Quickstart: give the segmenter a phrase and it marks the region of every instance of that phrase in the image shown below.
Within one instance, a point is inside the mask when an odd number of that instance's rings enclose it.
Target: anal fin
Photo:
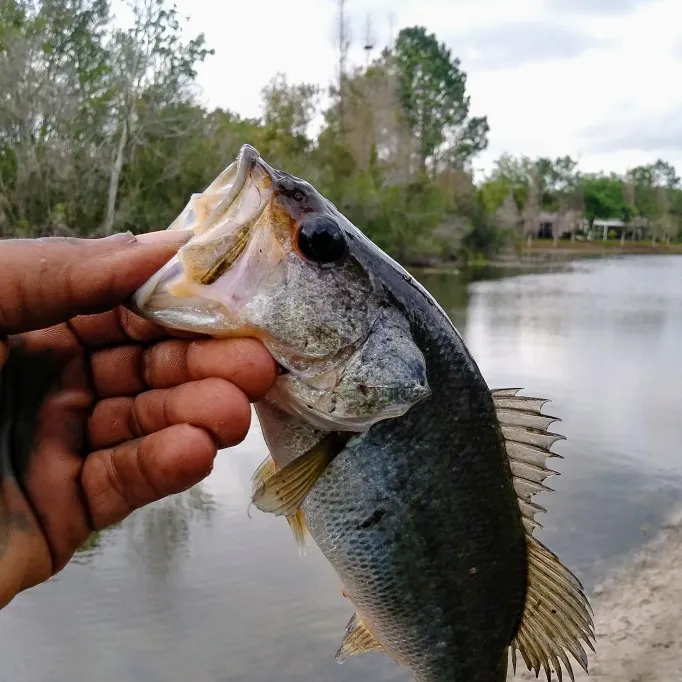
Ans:
[[[529,537],[527,542],[529,559],[527,595],[522,620],[511,646],[520,652],[528,669],[538,674],[542,668],[550,682],[552,665],[560,681],[562,677],[561,662],[573,681],[574,676],[566,653],[570,653],[584,670],[588,673],[588,659],[581,640],[593,651],[594,629],[590,606],[579,581],[560,561],[555,555],[536,539]]]
[[[588,671],[587,656],[581,642],[585,642],[592,651],[595,634],[590,605],[581,583],[569,569],[562,564],[559,558],[533,536],[534,529],[540,525],[535,519],[535,513],[546,510],[531,500],[538,492],[552,490],[544,485],[545,478],[557,473],[546,466],[547,459],[560,456],[550,452],[550,447],[564,436],[547,431],[547,427],[558,419],[542,414],[541,409],[548,400],[517,395],[520,389],[502,389],[491,391],[508,456],[519,507],[526,532],[528,564],[528,581],[525,605],[520,625],[511,644],[512,666],[516,670],[516,650],[520,653],[528,669],[534,671],[537,677],[542,669],[550,682],[553,668],[560,682],[562,678],[562,664],[572,681],[574,676],[567,653],[571,654],[584,670]]]
[[[383,647],[370,632],[356,612],[348,622],[345,635],[341,646],[336,653],[335,658],[339,663],[343,663],[347,657],[373,651],[383,651]]]

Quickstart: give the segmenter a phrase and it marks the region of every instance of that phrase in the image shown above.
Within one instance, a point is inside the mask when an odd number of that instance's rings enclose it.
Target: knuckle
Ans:
[[[234,391],[234,396],[230,404],[229,424],[223,444],[224,447],[234,446],[244,441],[249,431],[251,423],[251,407],[248,398],[238,389]]]
[[[120,446],[112,448],[110,457],[105,459],[107,481],[109,486],[121,500],[125,506],[128,514],[138,507],[136,502],[128,485],[126,485],[121,467],[121,458],[124,454]]]
[[[182,341],[170,340],[154,344],[143,351],[141,359],[140,373],[146,385],[152,388],[168,388],[185,382],[189,378],[186,355],[186,343]]]

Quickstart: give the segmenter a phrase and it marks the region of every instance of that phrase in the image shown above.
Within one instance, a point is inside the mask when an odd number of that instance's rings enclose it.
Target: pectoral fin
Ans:
[[[301,509],[285,517],[289,525],[299,550],[299,555],[305,554],[305,550],[307,531],[304,514]],[[269,454],[254,473],[252,477],[252,493],[265,485],[276,475],[277,471],[275,463],[272,457]]]
[[[331,433],[291,463],[279,470],[266,480],[261,480],[253,494],[252,501],[257,508],[264,512],[278,515],[293,516],[299,509],[303,501],[320,477],[330,462],[339,454],[348,438],[347,434]]]

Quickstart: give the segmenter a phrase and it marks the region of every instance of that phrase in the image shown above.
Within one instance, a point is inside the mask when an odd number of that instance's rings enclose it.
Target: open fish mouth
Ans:
[[[296,234],[306,217],[327,215],[328,203],[308,184],[267,164],[253,146],[242,145],[237,158],[202,193],[193,195],[185,208],[168,229],[192,230],[195,236],[133,295],[129,305],[138,314],[164,327],[219,337],[250,336],[260,339],[283,368],[303,376],[322,375],[343,363],[358,349],[379,311],[368,306],[364,290],[360,292],[357,285],[344,302],[341,277],[363,280],[362,272],[332,272],[321,280],[321,268],[307,261],[297,245]],[[332,310],[339,304],[354,312],[344,320]]]
[[[302,416],[319,428],[363,431],[376,421],[401,415],[429,393],[422,354],[413,341],[408,321],[388,303],[388,296],[361,258],[359,232],[307,182],[269,166],[250,145],[243,145],[236,160],[201,194],[195,194],[169,229],[191,229],[195,236],[134,294],[130,308],[163,327],[220,337],[252,336],[260,340],[285,371],[277,381],[269,397],[290,414]]]
[[[146,318],[171,328],[222,336],[230,336],[247,332],[239,315],[239,308],[256,290],[268,266],[273,267],[283,258],[282,246],[274,236],[270,222],[261,220],[271,201],[275,171],[263,161],[251,145],[243,145],[235,161],[227,167],[203,193],[192,195],[186,207],[168,229],[173,230],[192,230],[195,236],[179,250],[178,254],[145,283],[132,297],[131,308]]]

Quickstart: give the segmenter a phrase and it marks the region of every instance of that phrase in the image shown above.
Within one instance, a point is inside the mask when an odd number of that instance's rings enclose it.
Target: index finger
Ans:
[[[192,234],[164,231],[136,237],[131,234],[121,234],[99,239],[56,238],[4,240],[0,245],[0,290],[4,293],[0,304],[0,329],[5,335],[47,327],[64,321],[79,314],[91,314],[107,310],[121,304],[156,271],[171,259]]]

